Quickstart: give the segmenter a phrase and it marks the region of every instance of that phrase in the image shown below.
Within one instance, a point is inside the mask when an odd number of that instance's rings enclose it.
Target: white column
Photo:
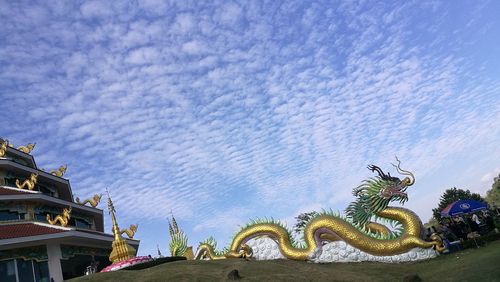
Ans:
[[[63,282],[63,278],[61,265],[60,261],[62,257],[61,252],[60,245],[56,243],[50,243],[48,244],[47,245],[48,263],[49,273],[50,277],[54,279],[54,282]]]

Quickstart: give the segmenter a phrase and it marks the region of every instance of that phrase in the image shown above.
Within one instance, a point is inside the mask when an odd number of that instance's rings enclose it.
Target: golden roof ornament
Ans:
[[[81,203],[79,197],[76,197],[74,202],[80,205],[84,205],[88,203],[93,207],[96,208],[100,201],[101,200],[102,194],[96,194],[91,198],[86,199],[83,201]]]
[[[112,251],[108,259],[113,263],[114,263],[126,260],[135,257],[136,251],[133,247],[129,245],[126,241],[121,235],[120,229],[119,229],[115,215],[116,211],[113,204],[108,190],[106,190],[108,197],[108,208],[112,221],[112,229],[114,237],[114,240],[112,244]]]
[[[35,187],[35,185],[37,182],[38,173],[32,173],[30,176],[21,183],[20,183],[19,179],[16,179],[15,183],[18,189],[23,189],[26,187],[28,188],[26,189],[33,190]]]
[[[30,143],[25,146],[21,146],[16,149],[20,151],[21,151],[27,154],[31,154],[30,153],[34,148],[36,144],[37,143]]]
[[[7,149],[8,145],[8,141],[4,141],[4,139],[0,145],[0,157],[4,157],[6,154]]]
[[[138,224],[131,224],[129,228],[127,229],[120,229],[120,234],[126,233],[129,238],[132,240],[137,230],[138,226]]]
[[[48,222],[52,225],[56,225],[59,221],[59,223],[62,227],[66,227],[68,225],[71,215],[72,208],[70,206],[68,209],[64,208],[63,211],[62,215],[58,215],[52,220],[50,215],[48,213],[46,217],[46,218]]]
[[[50,171],[50,175],[51,174],[58,177],[62,177],[65,173],[67,169],[67,165],[63,165],[65,166],[61,166],[56,170],[54,170]]]

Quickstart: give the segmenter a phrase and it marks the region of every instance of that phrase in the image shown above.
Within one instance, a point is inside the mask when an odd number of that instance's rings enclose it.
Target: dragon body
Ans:
[[[75,201],[77,204],[84,205],[88,203],[93,207],[96,208],[99,203],[101,199],[102,195],[103,194],[97,195],[99,194],[95,194],[92,198],[86,199],[84,201],[80,202],[80,200],[77,196],[75,199]]]
[[[51,219],[51,217],[48,213],[46,217],[46,218],[48,222],[52,225],[56,225],[58,222],[62,227],[66,227],[68,224],[71,216],[71,212],[72,210],[70,206],[68,209],[64,208],[63,211],[62,215],[58,215],[53,219]]]
[[[18,189],[24,189],[26,188],[30,190],[32,190],[34,189],[37,182],[38,173],[32,173],[28,178],[21,183],[19,180],[20,179],[16,179],[15,183]]]
[[[422,229],[422,223],[416,214],[405,208],[388,206],[389,202],[396,201],[403,203],[407,200],[406,188],[414,184],[414,176],[410,172],[402,170],[399,165],[394,165],[399,173],[407,176],[403,180],[384,174],[378,166],[369,166],[368,168],[379,175],[365,181],[352,191],[356,198],[347,208],[345,217],[329,212],[318,213],[307,222],[303,230],[303,242],[297,245],[290,232],[284,225],[277,221],[265,222],[254,222],[244,227],[235,235],[229,248],[221,252],[215,250],[214,240],[208,240],[200,245],[195,258],[199,259],[203,258],[216,259],[250,257],[253,250],[246,244],[249,240],[263,236],[271,238],[277,243],[280,251],[286,258],[296,260],[307,260],[327,242],[341,240],[354,247],[369,254],[377,256],[390,256],[405,253],[415,248],[429,248],[434,247],[439,251],[445,249],[438,235],[433,235],[430,242],[421,239]],[[392,231],[384,225],[372,221],[388,221],[396,225],[398,231]]]

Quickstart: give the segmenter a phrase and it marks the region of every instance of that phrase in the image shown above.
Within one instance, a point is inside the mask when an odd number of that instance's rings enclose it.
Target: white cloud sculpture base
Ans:
[[[395,263],[415,261],[424,260],[436,257],[438,253],[432,249],[415,248],[406,253],[390,256],[375,256],[364,252],[349,245],[342,241],[326,243],[321,249],[318,249],[309,256],[310,261],[318,263],[343,262],[354,262],[373,261],[391,263]],[[247,241],[247,245],[251,247],[253,251],[253,257],[258,260],[286,259],[281,253],[276,242],[270,238],[266,237],[261,237]]]

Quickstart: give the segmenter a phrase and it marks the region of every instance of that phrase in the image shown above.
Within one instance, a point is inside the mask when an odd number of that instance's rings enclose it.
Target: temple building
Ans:
[[[48,172],[38,168],[33,157],[30,153],[35,144],[15,148],[9,144],[7,140],[0,139],[0,281],[5,282],[37,281],[56,282],[84,275],[86,271],[99,271],[111,264],[110,257],[113,242],[116,236],[104,232],[103,210],[97,207],[102,195],[96,195],[92,198],[80,202],[78,198],[74,199],[69,181],[63,177],[67,167],[62,166],[58,169]],[[132,239],[137,227],[132,225],[130,230],[117,230],[121,233],[127,233],[129,238],[123,240],[132,247],[131,251],[138,252],[139,240]]]

